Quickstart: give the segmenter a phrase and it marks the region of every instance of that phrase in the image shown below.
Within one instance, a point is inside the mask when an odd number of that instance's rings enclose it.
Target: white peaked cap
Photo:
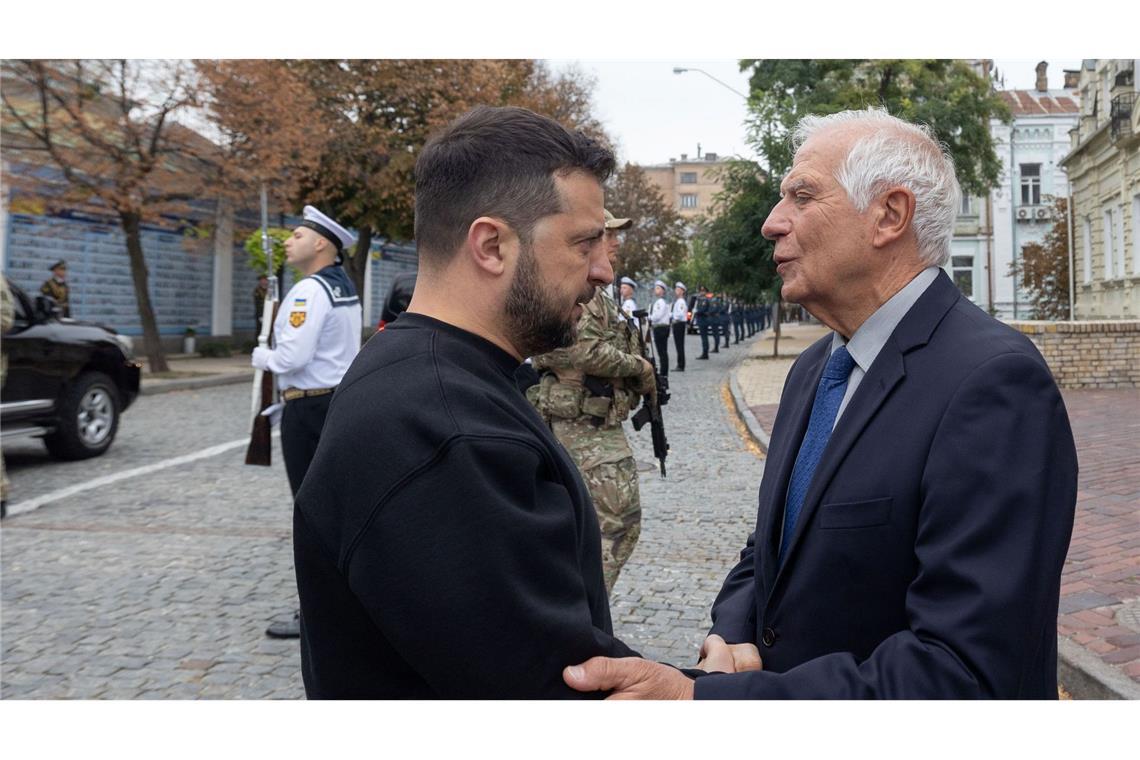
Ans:
[[[351,246],[354,241],[353,237],[345,228],[313,206],[307,204],[303,210],[303,225],[313,230],[338,246],[338,251]]]

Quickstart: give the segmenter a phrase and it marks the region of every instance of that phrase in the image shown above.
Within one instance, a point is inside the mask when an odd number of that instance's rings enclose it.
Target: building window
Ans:
[[[951,259],[952,277],[955,284],[965,297],[974,298],[973,281],[974,257],[966,255],[953,255]]]
[[[1040,174],[1041,164],[1020,164],[1021,188],[1021,205],[1040,205],[1041,199],[1041,178]]]
[[[1112,209],[1105,208],[1102,215],[1103,231],[1104,264],[1105,280],[1113,280],[1116,276],[1116,270],[1114,262],[1114,236],[1115,230],[1112,219]]]
[[[680,207],[683,209],[693,209],[697,208],[697,194],[681,194],[680,199]]]
[[[681,172],[680,177],[680,184],[697,184],[697,172]]]
[[[1131,218],[1132,224],[1131,230],[1132,240],[1133,262],[1133,274],[1140,275],[1140,195],[1135,195],[1132,201],[1132,214]]]
[[[1118,208],[1114,214],[1116,250],[1118,251],[1117,262],[1117,267],[1118,277],[1125,277],[1127,270],[1127,256],[1124,233],[1124,217],[1125,209],[1122,203]]]
[[[1091,229],[1092,225],[1090,217],[1087,216],[1082,219],[1082,229],[1083,233],[1082,237],[1083,247],[1084,281],[1085,285],[1092,282],[1092,261],[1091,250],[1092,246],[1091,235]]]
[[[973,207],[973,200],[968,194],[963,194],[961,200],[960,215],[965,216],[970,216],[974,214]]]

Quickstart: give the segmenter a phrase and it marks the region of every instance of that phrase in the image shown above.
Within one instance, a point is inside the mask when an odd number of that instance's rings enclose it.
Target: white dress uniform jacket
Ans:
[[[256,348],[253,355],[253,366],[275,372],[279,389],[307,389],[332,388],[338,385],[361,347],[362,315],[360,301],[349,284],[347,288],[341,285],[347,279],[340,267],[328,267],[297,282],[282,301],[273,327],[274,345],[273,350]]]
[[[677,298],[673,305],[671,314],[673,322],[686,322],[688,313],[687,302],[685,298]]]

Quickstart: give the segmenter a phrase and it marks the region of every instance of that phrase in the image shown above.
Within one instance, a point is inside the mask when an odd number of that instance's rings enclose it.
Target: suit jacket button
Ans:
[[[775,631],[769,627],[765,627],[762,632],[762,638],[761,640],[764,646],[768,647],[772,647],[777,637]]]

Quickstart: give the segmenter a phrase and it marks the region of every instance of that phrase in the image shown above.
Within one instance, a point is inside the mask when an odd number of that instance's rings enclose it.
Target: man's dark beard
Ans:
[[[504,310],[507,318],[511,341],[523,356],[533,356],[571,345],[576,337],[576,320],[556,312],[556,298],[543,288],[538,275],[536,259],[530,246],[524,243],[521,247],[518,268],[507,295]],[[579,296],[581,301],[587,301],[593,294],[592,290]]]

